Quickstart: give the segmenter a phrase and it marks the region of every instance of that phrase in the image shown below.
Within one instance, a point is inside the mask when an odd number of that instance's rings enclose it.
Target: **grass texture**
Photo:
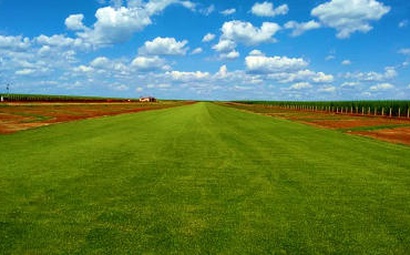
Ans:
[[[410,147],[395,145],[308,126],[207,103],[197,104],[161,110],[79,121],[40,128],[0,137],[0,254],[406,254],[410,249]]]

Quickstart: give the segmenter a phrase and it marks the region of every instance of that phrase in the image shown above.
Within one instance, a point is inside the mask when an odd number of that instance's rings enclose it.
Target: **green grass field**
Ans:
[[[208,103],[200,103],[176,108],[79,121],[40,128],[0,137],[0,254],[407,254],[410,250],[410,148],[359,137],[241,111]]]

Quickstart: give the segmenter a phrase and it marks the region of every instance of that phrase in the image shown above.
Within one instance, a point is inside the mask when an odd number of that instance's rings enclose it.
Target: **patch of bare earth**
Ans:
[[[410,145],[410,127],[397,127],[399,128],[387,129],[383,129],[371,131],[354,131],[350,133],[352,134],[359,135],[373,138],[390,142]]]
[[[133,113],[143,111],[165,108],[183,104],[181,103],[177,104],[167,103],[162,104],[158,103],[74,103],[37,103],[33,104],[25,103],[14,103],[1,106],[0,109],[0,134],[6,134],[37,127],[48,125],[55,123],[67,122],[72,121],[89,118],[93,118],[102,116],[115,115],[126,113]]]
[[[333,129],[346,129],[362,127],[370,127],[388,125],[394,125],[403,124],[403,122],[399,120],[391,119],[375,118],[359,117],[357,118],[351,119],[347,118],[343,118],[335,120],[313,120],[305,122],[320,126]]]
[[[261,113],[269,116],[286,119],[322,128],[334,129],[341,130],[350,134],[364,136],[389,142],[410,145],[410,119],[404,118],[390,118],[381,116],[340,113],[317,112],[288,109],[279,108],[277,107],[267,108],[263,106],[257,105],[231,104],[231,106],[254,112]],[[354,130],[358,128],[365,129],[360,131]]]

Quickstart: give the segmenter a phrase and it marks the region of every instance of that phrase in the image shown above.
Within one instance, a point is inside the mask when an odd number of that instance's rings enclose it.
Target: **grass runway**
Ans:
[[[209,103],[199,103],[180,107],[66,123],[0,136],[0,254],[406,254],[410,249],[410,147],[351,136],[335,131],[316,128],[289,121],[245,112]]]

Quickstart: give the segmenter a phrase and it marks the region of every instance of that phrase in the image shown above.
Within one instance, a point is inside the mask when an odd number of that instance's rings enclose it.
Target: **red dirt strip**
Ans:
[[[154,103],[136,103],[130,102],[128,103],[16,103],[0,104],[0,134],[6,134],[37,127],[58,123],[90,118],[128,113],[133,113],[150,110],[160,109],[191,103],[193,102],[176,102]]]
[[[274,117],[286,119],[318,127],[339,130],[349,134],[370,137],[376,139],[399,144],[410,145],[410,119],[404,118],[393,118],[370,115],[361,115],[323,112],[317,111],[308,111],[287,109],[276,107],[266,107],[262,105],[233,103],[227,103],[232,107],[263,114]]]

